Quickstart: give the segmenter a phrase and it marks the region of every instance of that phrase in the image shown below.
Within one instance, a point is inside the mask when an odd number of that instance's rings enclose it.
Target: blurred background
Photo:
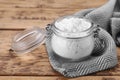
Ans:
[[[72,14],[80,10],[88,8],[94,8],[102,5],[106,2],[108,1],[106,0],[0,0],[0,29],[21,29],[32,26],[36,26],[45,27],[45,25],[52,22],[57,18],[64,15]]]

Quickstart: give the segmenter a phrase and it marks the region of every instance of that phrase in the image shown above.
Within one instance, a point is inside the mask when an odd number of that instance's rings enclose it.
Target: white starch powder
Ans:
[[[64,57],[65,58],[74,59],[72,60],[77,59],[79,59],[90,55],[94,47],[94,40],[93,35],[92,35],[85,37],[81,38],[69,39],[64,37],[64,36],[62,37],[58,36],[55,34],[54,33],[51,40],[53,51],[60,56]],[[56,21],[55,24],[55,25],[57,28],[58,29],[65,32],[68,32],[69,34],[77,32],[75,33],[78,33],[80,32],[81,33],[90,28],[91,27],[91,23],[87,21],[84,19],[72,17],[68,18],[70,17],[66,18],[65,18],[61,20]]]
[[[65,18],[59,21],[56,21],[55,26],[59,29],[66,32],[80,32],[85,30],[91,27],[91,23],[87,21],[84,19],[72,17],[70,18]]]

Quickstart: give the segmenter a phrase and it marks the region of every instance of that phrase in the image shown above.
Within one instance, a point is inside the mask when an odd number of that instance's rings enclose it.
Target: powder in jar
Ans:
[[[92,24],[91,26],[91,23],[84,19],[73,17],[66,17],[68,18],[64,18],[61,20],[56,21],[54,25],[55,25],[56,29],[60,30],[61,31],[60,34],[63,34],[62,37],[55,34],[53,34],[51,41],[52,45],[51,43],[54,52],[60,56],[65,57],[63,58],[75,59],[79,59],[90,55],[94,47],[94,40],[93,35],[79,37],[73,36],[76,38],[71,38],[71,34],[73,33],[77,34],[78,33],[82,33],[86,30],[90,28],[91,28]],[[65,32],[69,34],[69,38],[64,37],[64,33],[62,32]]]
[[[83,19],[74,17],[70,17],[72,18],[65,18],[59,21],[57,21],[55,22],[55,26],[59,29],[65,32],[80,32],[85,30],[91,27],[91,23]]]

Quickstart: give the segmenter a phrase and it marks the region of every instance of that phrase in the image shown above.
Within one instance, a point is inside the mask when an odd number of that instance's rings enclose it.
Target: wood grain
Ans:
[[[4,77],[6,76],[1,76],[0,79],[3,80],[120,80],[120,77],[118,76],[87,76],[76,78],[67,78],[60,76],[39,76],[35,77],[27,76],[20,76],[22,77],[18,76],[10,76]]]
[[[106,4],[104,3],[108,1],[106,0],[77,0],[71,1],[73,0],[0,0],[0,28],[9,29],[7,28],[11,29],[15,28],[19,29],[23,28],[27,28],[31,26],[36,26],[45,27],[46,25],[47,24],[52,22],[57,18],[61,16],[66,15],[72,14],[80,10],[88,8],[92,8],[100,6],[104,4]]]

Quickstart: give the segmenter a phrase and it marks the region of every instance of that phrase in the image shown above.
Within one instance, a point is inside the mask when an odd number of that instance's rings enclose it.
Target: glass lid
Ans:
[[[11,49],[14,50],[15,53],[22,54],[27,53],[33,50],[39,46],[44,43],[46,34],[45,30],[38,27],[34,27],[30,29],[27,29],[21,32],[14,36],[16,37],[13,37],[12,42]]]

